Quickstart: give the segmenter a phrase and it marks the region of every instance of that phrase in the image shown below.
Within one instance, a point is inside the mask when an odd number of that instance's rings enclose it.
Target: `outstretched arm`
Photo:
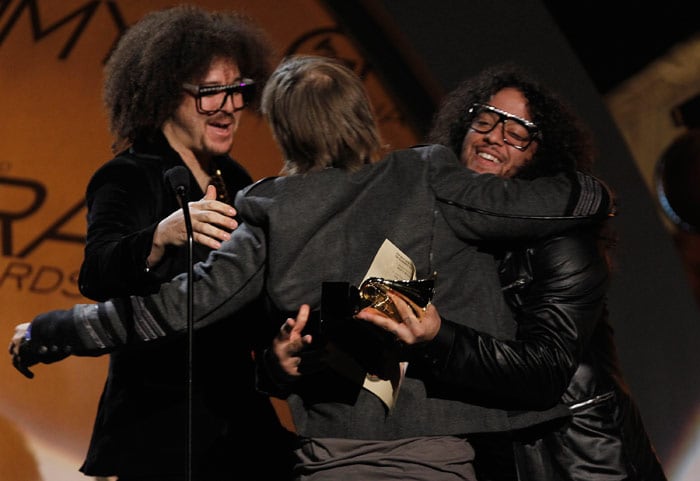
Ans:
[[[185,332],[188,326],[187,275],[179,275],[169,282],[162,284],[159,291],[153,295],[118,298],[96,304],[79,304],[68,310],[57,310],[38,315],[31,323],[31,336],[20,343],[19,350],[13,350],[13,362],[26,368],[39,363],[53,363],[70,355],[97,356],[110,352],[124,345],[155,341]],[[230,240],[224,243],[221,249],[212,252],[207,260],[194,266],[193,324],[196,329],[226,319],[253,299],[262,291],[266,251],[262,231],[245,224],[234,231]]]

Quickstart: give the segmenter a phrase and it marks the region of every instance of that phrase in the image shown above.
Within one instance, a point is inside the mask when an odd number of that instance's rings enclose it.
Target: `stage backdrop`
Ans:
[[[619,271],[611,293],[611,306],[624,368],[667,469],[674,473],[690,450],[696,427],[691,423],[700,397],[700,384],[689,381],[700,359],[697,313],[679,263],[629,153],[588,78],[542,5],[536,1],[487,0],[424,2],[412,0],[359,1],[271,0],[201,0],[194,2],[213,9],[232,8],[248,12],[271,34],[280,55],[301,52],[340,57],[363,75],[377,110],[385,140],[397,149],[419,142],[439,97],[463,77],[491,64],[510,58],[531,67],[567,95],[593,127],[603,152],[599,171],[620,194],[621,216],[616,222],[621,234]],[[5,0],[0,2],[0,205],[2,252],[0,263],[0,331],[8,343],[15,323],[29,320],[37,313],[86,301],[79,295],[76,283],[85,234],[84,188],[91,174],[112,155],[101,99],[102,68],[108,53],[122,32],[147,12],[171,5],[173,1]],[[72,358],[50,366],[36,366],[36,379],[27,380],[11,367],[8,356],[0,365],[0,474],[2,481],[78,481],[86,478],[77,472],[86,449],[107,365],[107,358]],[[257,178],[276,174],[282,162],[264,121],[248,111],[231,152]]]
[[[123,31],[149,11],[171,5],[171,1],[10,0],[0,3],[0,213],[2,236],[2,257],[0,261],[0,333],[8,344],[15,325],[49,309],[67,308],[78,302],[87,302],[77,291],[77,274],[82,259],[85,228],[84,189],[92,173],[111,156],[108,129],[101,99],[102,71],[106,56]],[[56,460],[67,459],[66,470],[76,479],[85,479],[77,471],[86,450],[99,396],[106,376],[107,358],[74,358],[49,366],[37,366],[33,381],[13,370],[8,355],[0,365],[0,478],[4,481],[29,481],[40,463],[44,480],[57,481],[59,474]],[[300,52],[339,57],[363,76],[376,108],[385,140],[394,147],[406,147],[416,142],[416,133],[402,120],[401,115],[374,72],[320,4],[312,0],[293,0],[277,2],[211,0],[195,2],[211,9],[235,9],[247,12],[270,33],[280,56]],[[278,173],[282,160],[264,120],[247,111],[231,152],[249,169],[255,179]]]

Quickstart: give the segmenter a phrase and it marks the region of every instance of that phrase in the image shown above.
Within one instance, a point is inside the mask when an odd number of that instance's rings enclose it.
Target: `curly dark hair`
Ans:
[[[272,70],[273,49],[267,35],[248,17],[238,12],[210,12],[194,5],[179,5],[174,7],[148,13],[124,33],[106,63],[103,96],[109,115],[110,129],[115,138],[113,149],[118,150],[144,136],[149,137],[159,130],[163,123],[177,108],[183,96],[182,82],[195,82],[206,74],[212,60],[221,57],[234,60],[245,77],[253,78],[257,84],[257,93],[253,108],[259,107],[259,95]]]
[[[483,103],[488,104],[491,97],[503,88],[513,87],[521,91],[527,100],[531,119],[539,128],[538,148],[531,162],[517,173],[518,177],[531,178],[576,170],[590,172],[596,155],[590,131],[574,113],[569,106],[554,93],[535,80],[533,76],[523,68],[515,64],[505,63],[486,68],[476,75],[463,81],[451,92],[445,96],[438,111],[434,117],[432,126],[427,137],[428,142],[446,145],[453,150],[458,157],[461,155],[462,144],[472,117],[469,110],[473,103]]]

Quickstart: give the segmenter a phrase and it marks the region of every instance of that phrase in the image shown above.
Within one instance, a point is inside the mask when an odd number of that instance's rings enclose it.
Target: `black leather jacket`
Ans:
[[[435,357],[442,376],[480,396],[484,402],[512,410],[512,418],[516,418],[519,412],[545,410],[557,405],[566,389],[591,338],[598,320],[604,311],[605,297],[608,284],[608,269],[605,260],[599,253],[591,232],[546,239],[518,251],[508,251],[500,246],[484,246],[500,259],[499,273],[504,293],[513,311],[516,327],[515,334],[507,338],[492,336],[444,318],[438,335],[422,348],[426,355]],[[518,425],[513,421],[510,428],[517,429]]]
[[[515,459],[519,480],[626,480],[665,481],[666,477],[643,425],[640,413],[622,377],[615,346],[613,329],[609,322],[603,296],[607,285],[607,268],[605,260],[596,248],[595,232],[580,232],[573,235],[554,237],[520,250],[506,252],[500,266],[500,275],[505,294],[518,323],[518,339],[542,338],[533,342],[533,346],[542,345],[541,350],[533,347],[517,362],[535,366],[541,363],[563,363],[562,370],[544,369],[543,373],[562,373],[573,366],[577,367],[561,398],[571,411],[571,416],[563,425],[542,430],[516,433]],[[550,389],[536,383],[530,388],[539,392],[544,405],[555,400],[564,378],[552,376]]]

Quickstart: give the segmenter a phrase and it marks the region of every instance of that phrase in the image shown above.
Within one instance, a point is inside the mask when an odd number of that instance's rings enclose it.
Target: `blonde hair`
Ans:
[[[351,70],[334,59],[318,56],[300,55],[285,59],[271,76],[262,94],[261,110],[267,117],[273,133],[285,158],[284,174],[294,174],[334,167],[352,171],[359,169],[363,165],[378,160],[382,148],[378,129],[367,93],[360,78]]]

